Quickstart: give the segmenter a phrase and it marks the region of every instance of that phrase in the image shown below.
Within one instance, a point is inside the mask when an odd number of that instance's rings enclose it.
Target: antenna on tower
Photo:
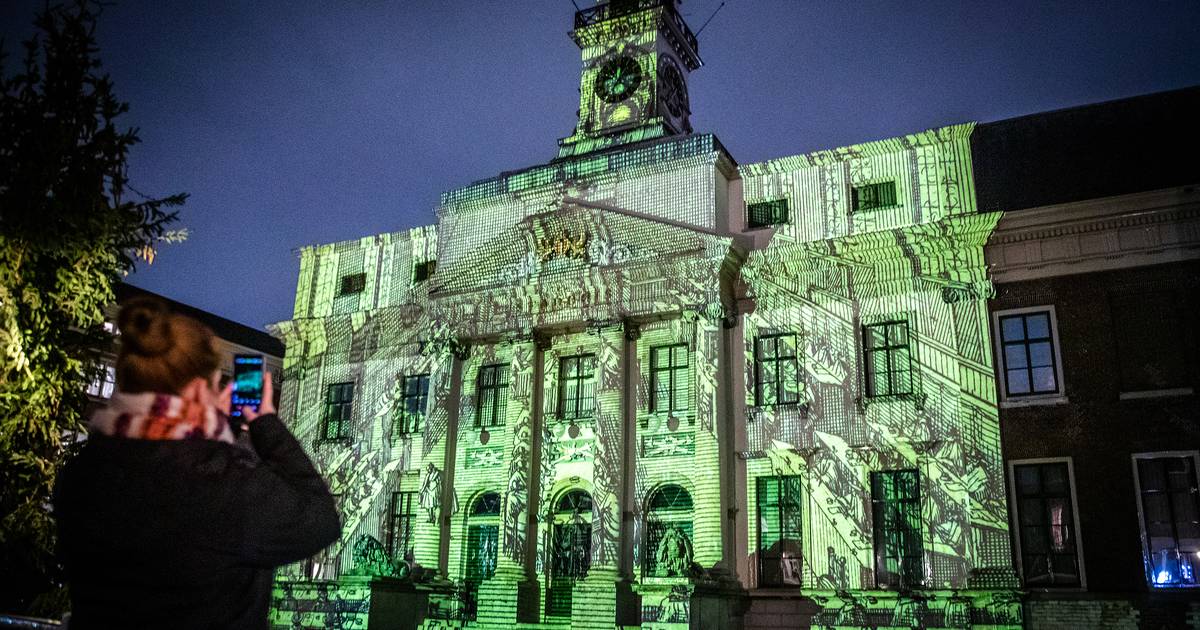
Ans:
[[[726,3],[726,1],[722,1],[721,3],[704,23],[696,33],[697,37],[712,20],[720,10]]]
[[[575,0],[571,0],[571,1],[577,12],[581,10]]]

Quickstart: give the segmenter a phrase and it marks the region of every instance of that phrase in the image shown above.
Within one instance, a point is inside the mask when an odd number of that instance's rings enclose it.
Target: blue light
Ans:
[[[1165,584],[1171,582],[1171,577],[1168,571],[1162,569],[1157,575],[1155,579],[1155,584]]]

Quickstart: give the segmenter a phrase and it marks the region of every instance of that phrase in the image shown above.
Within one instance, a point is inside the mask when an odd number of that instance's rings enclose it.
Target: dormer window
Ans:
[[[789,216],[789,201],[786,198],[747,204],[747,210],[748,228],[759,228],[788,223]]]

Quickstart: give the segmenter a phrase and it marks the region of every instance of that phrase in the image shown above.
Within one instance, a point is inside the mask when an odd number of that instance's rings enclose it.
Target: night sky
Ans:
[[[290,317],[301,246],[343,240],[432,223],[439,193],[506,171],[545,162],[555,155],[557,138],[571,134],[578,104],[579,51],[567,36],[575,9],[570,0],[338,2],[120,2],[106,10],[100,25],[101,58],[131,110],[123,121],[142,130],[131,160],[132,184],[146,194],[191,193],[178,224],[192,233],[186,243],[163,247],[157,261],[130,277],[131,283],[255,327]],[[1200,4],[1198,0],[1121,2],[975,1],[888,3],[729,0],[698,38],[704,66],[691,76],[692,123],[697,132],[713,132],[741,163],[863,142],[971,120],[988,121],[1111,99],[1200,84]],[[0,28],[11,69],[41,0],[0,1]],[[695,32],[722,0],[689,0],[680,9]]]

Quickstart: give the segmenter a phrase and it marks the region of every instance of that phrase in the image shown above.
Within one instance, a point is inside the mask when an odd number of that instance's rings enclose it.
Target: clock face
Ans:
[[[594,87],[596,94],[606,102],[615,103],[628,98],[637,90],[642,80],[641,68],[636,60],[628,56],[622,56],[604,63],[597,75]]]
[[[660,63],[658,93],[661,101],[671,115],[678,119],[684,119],[690,112],[686,85],[679,70],[672,62]]]

